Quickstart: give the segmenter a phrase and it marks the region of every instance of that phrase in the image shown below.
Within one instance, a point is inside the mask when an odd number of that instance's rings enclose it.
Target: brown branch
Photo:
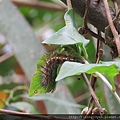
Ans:
[[[33,1],[25,1],[21,0],[23,1],[17,0],[12,0],[13,3],[18,6],[28,6],[37,8],[42,9],[40,8],[44,9],[48,9],[52,10],[56,11],[55,10],[59,11],[63,11],[67,8],[66,7],[57,5],[51,3],[45,2],[43,2],[39,1],[41,2]]]
[[[104,112],[102,108],[96,95],[90,84],[88,79],[86,75],[85,74],[84,72],[82,75],[87,86],[91,94],[91,95],[93,98],[99,110],[100,114],[104,114]]]
[[[118,9],[117,0],[112,0],[112,1],[114,5],[115,13],[117,14]]]
[[[97,41],[97,47],[96,56],[96,60],[95,62],[97,65],[102,58],[103,54],[103,44],[98,38]],[[90,83],[94,91],[95,91],[95,86],[97,79],[97,77],[94,77],[92,74],[90,78]],[[93,98],[92,96],[89,102],[89,105],[88,105],[91,109],[89,111],[91,110],[92,111],[93,106],[94,108],[94,103]],[[98,36],[101,36],[101,31],[98,30]],[[90,106],[91,104],[91,108]]]
[[[87,24],[87,20],[89,9],[90,4],[91,0],[88,0],[86,6],[84,17],[84,26],[86,30],[88,28]]]
[[[21,119],[26,118],[35,119],[48,120],[71,120],[73,119],[68,119],[66,118],[67,119],[63,118],[65,119],[58,117],[54,117],[54,115],[51,115],[47,114],[49,115],[45,115],[39,114],[41,115],[35,115],[27,113],[19,112],[9,110],[1,109],[0,108],[0,113],[4,113],[4,116],[6,114],[7,115],[18,116],[23,118]]]
[[[90,3],[89,9],[88,18],[87,18],[89,23],[90,23],[94,26],[99,30],[103,32],[105,31],[105,27],[108,26],[108,22],[104,6],[103,5],[102,1],[98,2],[98,0],[91,0],[91,5]],[[81,17],[84,17],[85,9],[86,9],[87,1],[85,0],[71,0],[73,8]],[[116,14],[115,13],[114,9],[113,9],[110,7],[109,6],[111,16],[113,17],[111,18],[114,18]],[[119,23],[118,26],[118,33],[120,33],[120,22],[117,23]],[[109,36],[112,38],[113,37],[111,32],[109,32]],[[66,5],[66,0],[60,0],[63,1]]]
[[[89,11],[87,19],[88,22],[94,26],[99,30],[103,32],[105,32],[105,28],[108,26],[108,22],[106,14],[102,1],[98,0],[91,0],[91,3],[89,7]],[[84,17],[85,9],[86,9],[87,1],[85,0],[71,0],[73,9],[82,17]],[[99,40],[103,42],[110,47],[113,54],[112,54],[114,58],[118,56],[118,53],[116,45],[114,41],[112,41],[113,37],[113,35],[111,31],[109,31],[108,35],[110,39],[106,42],[105,42],[104,38],[100,39]],[[114,10],[115,9],[113,9],[110,7],[109,7],[112,18],[114,19],[114,18],[116,14]],[[115,23],[118,33],[120,33],[120,20],[118,20],[116,24]],[[86,31],[89,31],[90,34],[95,37],[98,38],[96,34],[89,29]],[[66,0],[60,0],[63,1],[66,5]]]
[[[71,9],[72,7],[71,0],[67,0],[67,5],[68,9]]]
[[[83,19],[84,17],[84,26],[87,33],[89,29],[87,23],[87,19],[89,11],[89,7],[90,7],[91,0],[88,0],[87,2],[85,11],[84,15]],[[91,96],[90,102],[89,102],[87,114],[91,114],[94,107],[95,102],[93,97]],[[91,76],[91,78],[95,83],[95,77]],[[91,85],[94,91],[94,88],[92,84]],[[91,103],[91,107],[90,105]],[[91,81],[91,80],[90,79],[90,81]],[[94,84],[94,83],[93,82],[93,84]]]
[[[104,5],[107,17],[109,24],[110,27],[114,37],[115,42],[117,47],[118,53],[120,56],[120,36],[119,36],[117,31],[113,23],[113,21],[109,10],[108,1],[107,0],[103,0]]]

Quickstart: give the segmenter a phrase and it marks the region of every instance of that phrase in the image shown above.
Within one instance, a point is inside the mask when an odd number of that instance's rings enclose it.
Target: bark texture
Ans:
[[[90,6],[89,9],[87,21],[99,30],[103,32],[105,32],[105,27],[109,26],[108,25],[108,22],[106,14],[103,3],[101,0],[91,0]],[[87,1],[85,0],[71,0],[73,9],[74,9],[76,13],[78,13],[79,16],[83,17],[84,15],[87,3]],[[111,40],[109,40],[110,41],[106,43],[105,40],[101,40],[104,41],[105,44],[111,48],[111,54],[113,58],[114,58],[118,56],[118,53],[116,45],[114,41],[111,41],[113,40],[113,36],[111,30],[109,30],[108,35]],[[120,16],[119,19],[115,22],[115,26],[119,34],[120,34]],[[115,17],[115,10],[113,8],[109,7],[110,8],[110,12],[113,20]],[[66,0],[60,0],[63,2],[66,4]]]
[[[99,0],[91,0],[90,9],[89,8],[88,18],[88,22],[103,32],[105,31],[105,27],[108,26],[108,23],[104,7],[103,3],[100,1],[99,3]],[[82,17],[84,16],[84,14],[87,2],[85,1],[87,0],[71,0],[73,9]],[[120,18],[119,20],[115,25],[115,26],[117,30],[119,34],[120,32]],[[115,17],[115,13],[114,8],[113,10],[110,6],[110,12],[113,19]],[[111,32],[109,32],[109,37],[113,38],[111,37],[113,37]],[[66,4],[66,0],[60,0],[63,2]]]

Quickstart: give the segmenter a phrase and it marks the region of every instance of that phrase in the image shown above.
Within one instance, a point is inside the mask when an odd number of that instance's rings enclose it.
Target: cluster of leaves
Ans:
[[[50,45],[51,44],[57,45],[60,49],[64,48],[68,48],[67,51],[68,53],[73,55],[74,53],[74,56],[79,56],[89,60],[90,62],[90,59],[94,59],[93,55],[96,55],[92,52],[94,52],[93,47],[90,48],[92,41],[87,40],[77,32],[75,21],[73,14],[73,10],[72,9],[66,13],[65,16],[65,20],[66,26],[61,29],[57,32],[51,37],[44,41],[43,43]],[[85,72],[88,74],[92,74],[95,72],[99,72],[106,75],[110,81],[113,87],[114,85],[114,76],[119,73],[119,67],[120,69],[119,61],[117,62],[102,62],[98,64],[84,64],[73,62],[65,62],[59,70],[59,73],[55,81],[56,82],[66,77],[75,75],[80,76],[80,74]],[[17,108],[17,110],[21,111],[28,110],[29,107],[30,109],[26,112],[37,113],[36,109],[35,108],[36,106],[31,101],[29,102],[21,102],[24,101],[20,98],[24,97],[21,95],[25,90],[22,89],[25,87],[21,87],[22,92],[21,93],[17,92],[18,88],[20,88],[20,83],[19,85],[11,86],[15,83],[11,83],[7,85],[2,84],[0,87],[0,97],[1,95],[0,104],[0,108],[4,108],[8,109],[9,105]],[[44,26],[45,25],[51,27],[53,27],[55,31],[59,29],[63,24],[61,17],[64,13],[60,12],[44,10],[40,10],[28,8],[23,8],[21,7],[20,9],[32,26],[34,28],[39,26],[40,28]],[[33,96],[37,94],[42,94],[48,92],[52,89],[54,89],[55,84],[46,88],[41,85],[40,86],[41,77],[41,73],[39,70],[41,66],[45,64],[45,58],[46,60],[49,56],[44,55],[38,62],[37,66],[37,70],[35,72],[33,77],[32,78],[31,85],[29,93],[30,96]],[[63,106],[78,107],[80,108],[80,106],[73,103],[63,101],[56,98],[56,96],[51,98],[43,95],[44,96],[40,95],[41,96],[32,97],[24,96],[26,98],[33,101],[41,100],[45,100],[50,101],[56,104],[63,105]],[[0,68],[2,68],[0,71],[0,75],[5,76],[6,76],[6,73],[4,69],[10,68],[10,70],[6,71],[10,71],[13,65],[16,62],[10,62],[10,59],[8,60],[4,62],[5,64],[7,65],[6,66],[1,63]],[[78,90],[84,89],[80,87],[83,87],[84,83],[82,85],[82,81],[81,80],[79,85],[78,82],[79,81],[75,81],[76,84],[70,84],[76,95],[76,88],[80,89]],[[56,23],[53,21],[55,24],[50,26],[51,22],[51,21],[53,17],[58,19],[56,20],[55,18]],[[16,44],[14,44],[14,47],[16,47],[18,43],[16,41]],[[23,57],[22,59],[18,59],[18,62],[22,61]],[[35,44],[32,48],[37,48]],[[21,43],[22,45],[22,40],[25,40],[23,39],[22,38]],[[6,64],[6,62],[8,63],[9,60],[9,63],[10,64]],[[9,89],[8,91],[8,87],[12,87]],[[103,100],[103,97],[99,97],[100,99],[102,98]],[[118,109],[115,108],[117,112]],[[36,22],[38,23],[36,26]],[[43,32],[43,28],[41,31]],[[49,108],[51,109],[51,105]],[[49,15],[49,17],[46,16]],[[59,18],[58,16],[59,13]],[[71,83],[70,79],[69,80]],[[75,87],[73,86],[76,85]],[[98,95],[101,96],[103,95]]]
[[[88,54],[87,54],[85,46],[89,43],[89,40],[85,39],[84,37],[79,34],[76,28],[73,12],[73,9],[71,9],[67,11],[64,17],[66,25],[66,26],[61,29],[54,34],[49,38],[43,42],[44,44],[57,45],[61,47],[68,46],[69,46],[69,48],[67,52],[69,53],[72,49],[70,46],[72,45],[76,46],[74,50],[76,54],[77,55],[82,57],[87,60],[88,58]],[[81,73],[93,74],[96,72],[98,72],[102,74],[105,74],[108,78],[113,87],[114,88],[114,77],[119,73],[119,69],[120,65],[119,62],[102,62],[98,64],[84,64],[73,62],[67,62],[67,61],[63,63],[62,67],[61,67],[57,77],[55,80],[56,81],[58,81],[70,76],[77,75],[81,75]],[[35,91],[39,91],[38,94],[42,94],[48,92],[49,92],[49,90],[47,91],[43,90],[43,86],[41,84],[40,86],[41,77],[40,73],[41,74],[39,69],[38,68],[35,72],[35,74],[33,75],[31,84],[29,94],[31,96],[37,95],[35,93]],[[43,58],[43,56],[39,61],[37,66],[41,66],[44,65]],[[82,55],[83,53],[83,57]],[[51,87],[53,87],[52,85]],[[114,90],[116,89],[112,89]]]

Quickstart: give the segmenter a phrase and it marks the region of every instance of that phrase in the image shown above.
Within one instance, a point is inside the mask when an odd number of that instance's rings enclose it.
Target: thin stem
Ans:
[[[87,28],[88,28],[87,23],[88,12],[90,11],[88,11],[89,9],[89,8],[91,0],[87,0],[86,9],[85,8],[84,20],[84,27]]]
[[[113,91],[112,87],[108,81],[103,75],[98,72],[95,72],[96,75],[101,78],[111,91],[115,97],[118,101],[120,104],[120,98],[116,92],[113,92]]]
[[[117,0],[112,0],[112,1],[114,5],[115,13],[117,14],[118,9]]]
[[[55,10],[59,11],[63,11],[67,8],[66,7],[58,5],[52,4],[53,3],[44,2],[40,1],[40,2],[35,1],[31,1],[19,0],[12,0],[13,3],[18,6],[27,6],[36,8],[41,9],[41,8],[46,9],[52,10],[56,11]]]
[[[10,94],[5,103],[6,103],[7,107],[9,104],[10,100],[14,99],[14,93],[18,90],[26,90],[28,89],[24,86],[18,86],[16,87],[10,91]]]
[[[43,120],[63,120],[63,119],[63,118],[57,117],[56,117],[49,115],[45,116],[47,115],[35,115],[27,113],[19,112],[9,110],[1,109],[0,108],[0,113],[2,113],[9,114],[15,116],[19,116],[23,118],[21,119],[25,118],[30,119],[28,118],[32,119],[30,118],[34,119],[38,120],[36,119]],[[71,120],[73,119],[69,119],[65,118],[64,119],[65,120]]]
[[[102,114],[104,113],[98,99],[94,91],[91,86],[87,77],[84,72],[82,75],[89,90],[96,104],[97,105],[101,115]]]
[[[108,1],[107,0],[103,0],[104,6],[106,13],[109,25],[113,34],[115,42],[117,47],[118,53],[120,56],[120,38],[116,29],[113,23],[113,22],[110,12],[108,4]]]
[[[71,0],[67,0],[68,11],[69,10],[72,8]]]
[[[118,101],[120,104],[120,98],[116,92],[117,91],[113,92],[113,89],[111,85],[108,81],[101,73],[97,72],[95,72],[96,75],[102,79],[100,80],[104,80],[103,81],[108,87]],[[88,64],[90,63],[83,58],[80,58],[87,64]]]
[[[97,40],[97,45],[96,58],[95,62],[96,64],[100,61],[98,60],[101,60],[103,54],[102,50],[103,52],[102,48],[103,50],[102,40],[101,42],[98,38]],[[95,91],[95,86],[97,79],[97,77],[94,77],[92,74],[90,78],[90,83],[94,91]],[[94,105],[93,97],[91,96],[90,100],[88,105],[89,107],[90,108],[88,113],[91,111]],[[101,36],[101,33],[98,29],[98,36]],[[91,109],[90,107],[91,104]]]

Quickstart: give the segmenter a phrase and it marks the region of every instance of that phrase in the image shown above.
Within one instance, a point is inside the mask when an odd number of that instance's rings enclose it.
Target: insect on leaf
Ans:
[[[50,55],[51,54],[46,54],[42,56],[38,61],[37,65],[37,69],[34,73],[32,77],[32,80],[30,84],[29,95],[30,96],[38,95],[39,94],[43,94],[47,92],[52,92],[55,88],[56,84],[55,83],[57,82],[52,82],[48,85],[46,86],[42,84],[43,74],[41,70],[40,70],[42,66],[44,66],[46,63],[46,61]]]

